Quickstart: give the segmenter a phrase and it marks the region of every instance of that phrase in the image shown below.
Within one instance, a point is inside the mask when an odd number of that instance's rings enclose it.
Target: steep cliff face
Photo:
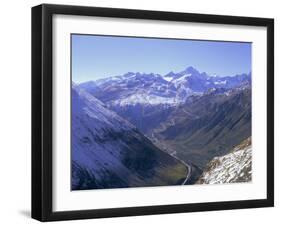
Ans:
[[[252,178],[252,153],[251,138],[247,138],[249,139],[244,140],[241,144],[237,146],[228,154],[220,157],[216,157],[211,161],[209,163],[202,174],[196,184],[216,184],[231,183],[246,182],[250,182]]]

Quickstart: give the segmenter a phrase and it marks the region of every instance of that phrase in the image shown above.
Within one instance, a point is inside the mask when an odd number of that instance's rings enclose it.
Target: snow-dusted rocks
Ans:
[[[225,183],[246,182],[250,182],[252,177],[252,153],[251,138],[248,138],[239,145],[234,148],[229,154],[223,156],[217,157],[210,161],[205,170],[197,182],[197,184],[221,184]]]

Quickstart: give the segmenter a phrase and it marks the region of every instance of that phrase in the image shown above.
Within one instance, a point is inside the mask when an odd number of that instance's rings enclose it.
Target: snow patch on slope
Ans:
[[[158,95],[148,95],[145,93],[137,93],[122,99],[117,100],[113,102],[113,105],[125,106],[130,105],[142,104],[145,105],[157,105],[162,104],[177,105],[177,99],[173,98],[157,96]]]
[[[174,79],[173,77],[163,76],[163,79],[169,82]]]
[[[225,80],[221,81],[215,81],[214,84],[217,85],[226,85],[227,81]]]

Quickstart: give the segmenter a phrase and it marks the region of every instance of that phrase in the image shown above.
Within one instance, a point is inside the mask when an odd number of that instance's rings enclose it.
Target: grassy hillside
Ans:
[[[232,93],[228,95],[211,93],[202,97],[195,97],[184,105],[177,109],[169,116],[168,120],[161,124],[158,128],[154,129],[154,141],[159,147],[164,148],[168,151],[174,151],[179,158],[193,163],[203,169],[206,164],[214,157],[226,154],[235,146],[251,135],[251,89],[246,89]]]

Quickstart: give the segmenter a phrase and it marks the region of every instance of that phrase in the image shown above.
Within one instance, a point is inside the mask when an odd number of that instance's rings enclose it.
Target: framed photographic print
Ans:
[[[32,217],[41,221],[47,221],[141,215],[246,208],[267,207],[274,205],[274,25],[273,19],[122,9],[53,5],[43,4],[32,8]]]

